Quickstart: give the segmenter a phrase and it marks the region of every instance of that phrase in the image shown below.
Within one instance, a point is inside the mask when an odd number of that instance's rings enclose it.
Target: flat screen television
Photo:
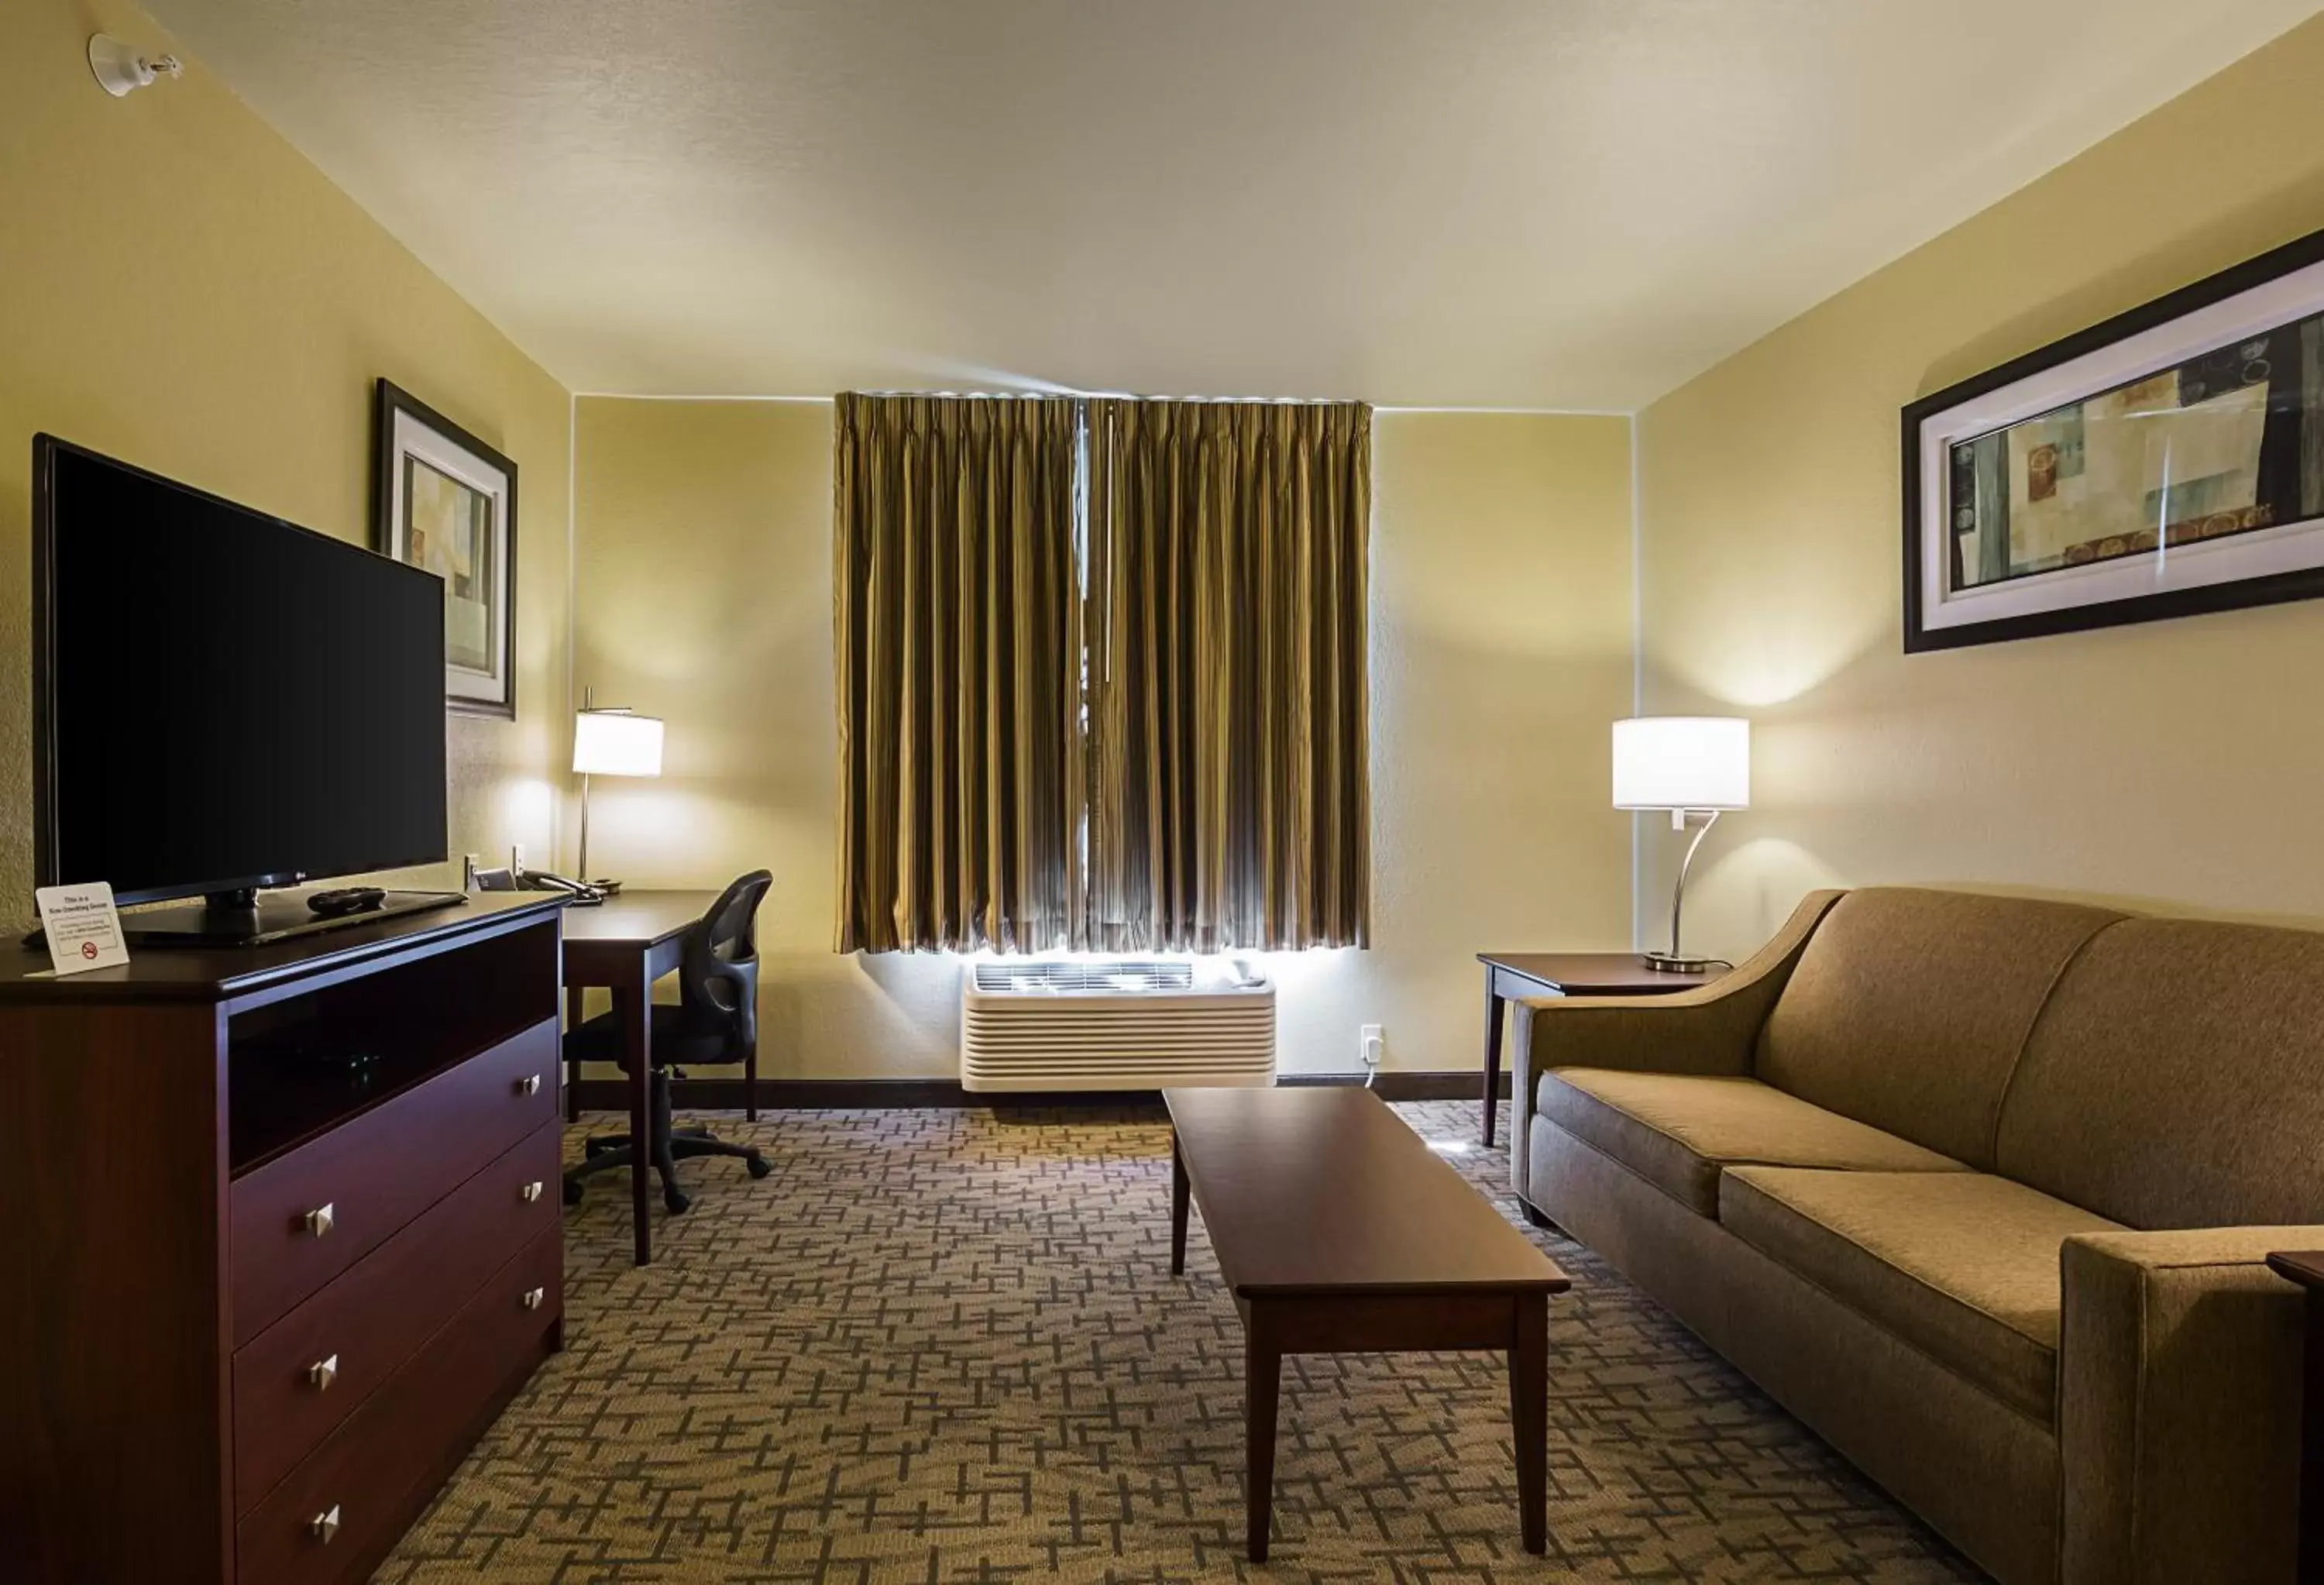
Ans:
[[[139,935],[232,940],[271,937],[308,918],[302,900],[259,894],[305,880],[438,862],[447,857],[443,589],[433,575],[43,435],[34,440],[33,581],[35,870],[40,885],[106,881],[124,903],[203,897],[203,906],[132,916]]]

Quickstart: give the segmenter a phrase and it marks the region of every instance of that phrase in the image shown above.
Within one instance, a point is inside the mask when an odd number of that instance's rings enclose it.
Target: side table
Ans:
[[[1486,1012],[1481,1139],[1486,1147],[1493,1144],[1501,1061],[1505,1001],[1515,999],[1550,996],[1643,996],[1680,992],[1714,981],[1726,969],[1700,973],[1664,972],[1649,968],[1637,953],[1480,953],[1477,959],[1486,967]]]
[[[2296,1580],[2302,1585],[2324,1585],[2324,1251],[2273,1252],[2266,1259],[2271,1270],[2305,1289],[2306,1322],[2299,1511],[2299,1532]]]

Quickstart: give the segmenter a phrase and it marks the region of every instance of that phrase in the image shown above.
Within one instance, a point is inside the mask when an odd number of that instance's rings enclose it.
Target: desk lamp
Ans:
[[[1693,855],[1722,811],[1749,807],[1749,722],[1739,717],[1633,717],[1613,723],[1612,754],[1613,805],[1628,811],[1669,811],[1673,831],[1695,830],[1682,862],[1673,895],[1670,950],[1642,954],[1648,969],[1699,974],[1716,965],[1714,960],[1683,954],[1680,938],[1683,890]]]
[[[610,892],[619,890],[619,882],[590,880],[587,861],[591,776],[658,777],[661,771],[664,721],[623,708],[594,706],[594,690],[585,694],[585,705],[576,716],[572,769],[581,775],[583,795],[578,857],[580,878]]]

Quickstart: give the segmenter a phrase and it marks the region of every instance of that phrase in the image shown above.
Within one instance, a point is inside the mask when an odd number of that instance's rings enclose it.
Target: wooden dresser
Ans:
[[[298,1584],[367,1579],[484,1430],[562,1339],[558,899],[521,892],[263,947],[178,952],[134,949],[127,967],[48,979],[45,954],[0,953],[0,1576],[13,1580]]]

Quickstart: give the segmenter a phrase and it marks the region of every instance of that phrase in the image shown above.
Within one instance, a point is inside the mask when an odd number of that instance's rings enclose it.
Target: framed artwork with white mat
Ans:
[[[513,719],[516,713],[513,662],[518,471],[512,460],[383,377],[376,384],[374,546],[381,553],[436,574],[446,585],[446,707],[455,712]]]
[[[1911,404],[1903,410],[1904,650],[1909,653],[2311,598],[2324,594],[2324,233],[2316,233]]]

